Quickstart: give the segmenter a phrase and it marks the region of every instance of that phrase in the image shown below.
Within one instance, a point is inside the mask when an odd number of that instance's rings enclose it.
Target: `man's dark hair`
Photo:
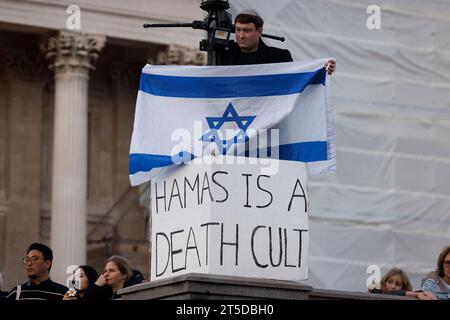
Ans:
[[[39,243],[33,243],[28,247],[27,251],[27,255],[31,250],[36,250],[41,252],[43,254],[44,260],[50,260],[52,263],[53,257],[53,253],[51,249],[47,246],[43,244]],[[48,271],[50,272],[51,266],[51,264]]]
[[[243,24],[254,23],[256,28],[257,29],[258,29],[263,26],[264,22],[262,18],[259,15],[255,14],[245,13],[241,13],[237,15],[235,19],[235,25],[237,22]]]

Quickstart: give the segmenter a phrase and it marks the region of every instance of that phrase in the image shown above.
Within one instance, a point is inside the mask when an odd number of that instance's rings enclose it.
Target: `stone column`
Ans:
[[[47,58],[51,60],[50,68],[54,70],[55,82],[55,95],[54,128],[51,215],[51,245],[54,255],[51,277],[56,281],[65,283],[66,276],[66,268],[70,265],[86,264],[87,193],[88,135],[88,92],[89,70],[94,68],[94,64],[105,42],[105,37],[89,35],[73,32],[61,31],[57,36],[49,39],[47,50]]]

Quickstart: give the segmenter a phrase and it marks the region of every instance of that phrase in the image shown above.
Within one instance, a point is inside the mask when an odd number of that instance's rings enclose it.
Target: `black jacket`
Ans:
[[[399,296],[406,296],[406,290],[399,290],[389,291],[383,292],[382,290],[378,289],[374,289],[369,293],[379,294],[383,294]]]
[[[109,286],[105,286],[101,287],[94,284],[90,284],[86,290],[83,300],[102,300],[119,299],[121,296],[116,293],[114,295],[112,288]],[[137,284],[141,283],[145,280],[141,272],[137,270],[133,270],[133,274],[124,284],[124,288]]]
[[[0,291],[0,300],[6,300],[7,294],[8,296],[8,292]]]
[[[62,300],[64,296],[68,289],[67,287],[58,283],[53,282],[50,278],[38,284],[34,284],[31,280],[29,280],[20,286],[21,291],[19,296],[20,300]],[[17,291],[17,287],[14,287],[9,293],[6,299],[9,300],[16,300]]]
[[[286,49],[282,49],[268,46],[260,39],[257,51],[252,53],[244,53],[239,47],[236,42],[232,42],[230,46],[228,51],[224,51],[222,52],[220,65],[238,65],[261,64],[289,62],[293,61],[290,51]]]

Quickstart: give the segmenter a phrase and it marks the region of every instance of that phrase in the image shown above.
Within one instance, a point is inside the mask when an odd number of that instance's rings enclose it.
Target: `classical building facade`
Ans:
[[[149,274],[148,211],[145,204],[145,186],[131,189],[128,177],[128,153],[133,125],[135,102],[141,69],[146,63],[161,64],[204,64],[206,56],[196,50],[203,33],[189,28],[143,30],[142,23],[186,22],[203,19],[198,1],[191,0],[110,2],[104,1],[0,1],[0,270],[5,276],[4,291],[25,280],[25,270],[21,261],[27,247],[31,242],[42,242],[51,246],[55,255],[51,278],[64,282],[67,265],[88,263],[101,270],[105,258],[113,254],[120,254],[129,258],[134,266],[145,274]],[[70,30],[68,22],[74,12],[67,9],[76,4],[80,10],[80,30]],[[173,15],[170,8],[177,8]]]

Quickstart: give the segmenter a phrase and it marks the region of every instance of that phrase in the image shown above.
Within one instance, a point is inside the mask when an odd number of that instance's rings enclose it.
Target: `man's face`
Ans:
[[[254,52],[258,49],[259,39],[262,33],[262,26],[257,30],[254,23],[246,23],[248,24],[236,22],[235,25],[236,39],[237,43],[243,52],[248,52],[246,53]]]
[[[25,259],[26,271],[27,276],[31,279],[38,279],[44,277],[48,275],[48,270],[51,264],[50,260],[44,260],[43,253],[37,250],[31,250],[27,255]]]

